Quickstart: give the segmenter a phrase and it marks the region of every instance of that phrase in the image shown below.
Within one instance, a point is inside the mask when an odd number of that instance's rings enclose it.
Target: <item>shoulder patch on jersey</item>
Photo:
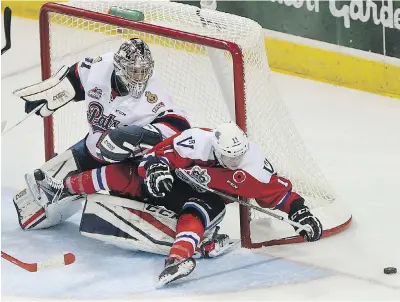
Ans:
[[[266,157],[264,160],[264,164],[263,169],[267,171],[271,174],[274,174],[275,173],[274,169],[272,165],[268,160]]]
[[[95,87],[88,91],[88,95],[93,98],[99,100],[101,98],[102,94],[102,89],[98,88],[99,87]]]
[[[165,104],[162,102],[161,102],[155,106],[154,107],[152,110],[152,112],[156,113],[160,108],[165,107]]]
[[[146,90],[145,95],[147,99],[147,103],[148,102],[151,104],[156,103],[158,101],[158,97],[157,95],[150,92],[151,91],[147,91]]]

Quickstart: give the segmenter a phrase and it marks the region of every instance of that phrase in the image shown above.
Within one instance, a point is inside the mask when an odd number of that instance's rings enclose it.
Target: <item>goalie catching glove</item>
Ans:
[[[317,241],[321,238],[323,229],[322,230],[322,225],[318,218],[315,217],[310,211],[308,207],[304,205],[304,199],[301,198],[294,201],[291,206],[289,214],[289,219],[302,225],[310,227],[311,231],[309,234],[305,230],[301,230],[299,233],[306,241],[311,242]],[[295,231],[297,231],[298,227],[294,227]]]
[[[74,99],[76,93],[74,88],[69,79],[66,77],[69,71],[69,67],[63,66],[53,76],[46,80],[20,89],[14,91],[13,94],[21,98],[26,101],[25,106],[25,112],[29,113],[39,106],[44,105],[36,114],[45,117],[49,116],[55,112],[58,109]]]
[[[151,157],[144,166],[146,173],[145,183],[148,191],[153,197],[160,198],[165,196],[165,194],[171,191],[174,179],[170,171],[169,165],[160,159],[156,157]]]

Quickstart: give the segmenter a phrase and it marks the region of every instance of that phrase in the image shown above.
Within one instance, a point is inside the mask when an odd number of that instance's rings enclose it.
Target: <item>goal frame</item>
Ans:
[[[39,20],[41,62],[42,80],[48,79],[51,75],[50,40],[50,26],[48,14],[52,12],[63,14],[94,21],[101,22],[130,29],[158,35],[183,41],[228,51],[232,56],[234,91],[236,122],[243,131],[246,131],[245,102],[245,90],[243,58],[240,46],[232,42],[208,37],[155,25],[129,20],[116,16],[103,14],[87,10],[55,3],[47,3],[41,6]],[[240,218],[241,240],[243,247],[252,248],[250,237],[249,221],[250,213],[249,208],[244,206],[240,205]],[[53,117],[50,116],[44,119],[45,159],[48,160],[54,155]]]
[[[240,128],[246,131],[246,104],[244,63],[242,49],[238,44],[232,42],[200,35],[183,31],[141,22],[133,21],[116,16],[96,12],[88,10],[55,3],[46,3],[41,8],[39,17],[40,39],[41,65],[42,79],[47,80],[51,75],[50,38],[50,28],[49,13],[58,13],[97,22],[102,22],[110,25],[122,27],[129,29],[162,36],[217,49],[228,51],[232,57],[234,101],[235,105],[236,122]],[[303,238],[299,236],[288,237],[286,238],[255,243],[251,242],[251,232],[250,228],[251,216],[250,208],[239,204],[241,244],[244,248],[258,248],[264,246],[279,245],[283,244],[304,242]],[[54,155],[53,116],[44,118],[45,160],[49,160]],[[350,219],[338,226],[323,231],[323,237],[329,236],[342,231],[349,226],[351,220],[351,216]]]

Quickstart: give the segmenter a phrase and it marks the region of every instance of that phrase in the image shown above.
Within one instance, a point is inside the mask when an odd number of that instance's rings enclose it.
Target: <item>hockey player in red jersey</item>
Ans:
[[[255,199],[260,206],[280,210],[288,214],[291,220],[310,227],[313,232],[307,233],[303,230],[298,233],[308,241],[318,241],[322,234],[322,225],[304,204],[304,199],[298,194],[292,191],[291,181],[276,174],[273,167],[256,144],[249,142],[244,132],[234,123],[225,123],[212,130],[193,128],[171,137],[156,145],[144,158],[139,167],[126,164],[115,164],[67,177],[59,186],[64,194],[91,194],[103,189],[114,190],[129,196],[141,196],[142,201],[162,205],[179,214],[176,224],[175,240],[166,260],[164,271],[160,274],[160,282],[164,284],[185,276],[191,273],[195,266],[195,262],[192,258],[194,252],[203,238],[204,233],[222,220],[225,210],[220,200],[191,188],[175,174],[174,169],[183,168],[199,182],[211,188],[231,195]],[[210,250],[215,242],[211,241]]]
[[[310,211],[308,207],[304,205],[304,199],[298,194],[292,191],[292,185],[290,181],[276,174],[272,165],[265,157],[259,146],[249,141],[245,133],[234,123],[230,122],[219,126],[212,131],[199,128],[188,129],[177,135],[165,140],[154,147],[139,166],[139,175],[145,178],[148,192],[157,197],[168,195],[169,191],[174,188],[179,173],[174,174],[175,169],[182,168],[200,183],[218,191],[234,196],[239,196],[247,198],[254,198],[260,206],[280,210],[288,214],[290,220],[310,227],[313,232],[307,233],[304,229],[298,233],[308,241],[318,241],[322,234],[322,226],[320,222]],[[185,267],[192,262],[185,246],[186,242],[177,239],[172,248],[163,273],[160,275],[160,279],[167,277],[181,266]]]

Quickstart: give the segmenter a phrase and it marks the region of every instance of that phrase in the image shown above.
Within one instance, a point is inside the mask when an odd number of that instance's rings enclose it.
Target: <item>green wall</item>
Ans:
[[[335,44],[400,58],[400,1],[387,0],[383,1],[360,0],[346,1],[338,1],[332,0],[326,1],[304,0],[277,0],[273,1],[217,1],[217,10],[246,17],[254,20],[261,24],[264,28]],[[331,11],[348,10],[350,17],[346,28],[344,17],[335,17]],[[379,20],[382,13],[385,17],[387,26],[383,27]],[[199,1],[177,1],[184,3],[188,3],[199,6]],[[361,16],[366,22],[358,20],[357,15]],[[384,14],[384,10],[389,11]]]

